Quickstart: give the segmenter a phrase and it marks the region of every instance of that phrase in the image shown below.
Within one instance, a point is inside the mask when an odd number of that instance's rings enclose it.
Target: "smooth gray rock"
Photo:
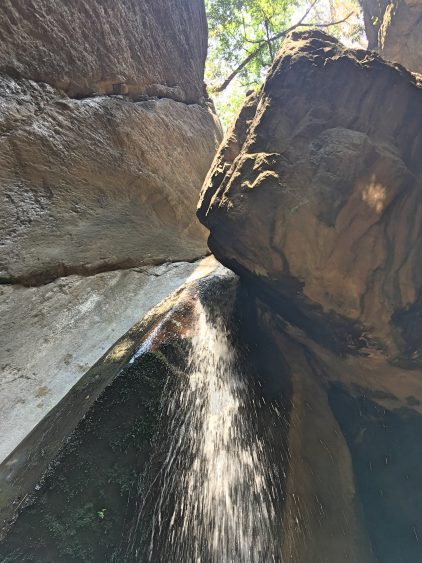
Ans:
[[[70,276],[39,287],[27,288],[20,286],[0,286],[0,370],[2,374],[0,385],[0,462],[6,457],[32,429],[107,350],[115,342],[154,306],[185,282],[189,277],[204,275],[219,266],[215,260],[209,258],[197,263],[177,263],[147,268],[103,273],[88,277]]]

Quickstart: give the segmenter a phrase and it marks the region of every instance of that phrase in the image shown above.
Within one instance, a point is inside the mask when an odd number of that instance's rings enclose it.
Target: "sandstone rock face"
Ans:
[[[0,279],[6,282],[40,283],[71,273],[89,273],[174,260],[192,260],[206,253],[205,234],[194,217],[197,196],[221,137],[221,128],[203,94],[203,75],[207,44],[207,30],[203,0],[142,2],[138,0],[75,2],[61,0],[7,1],[2,6],[0,20],[0,95],[1,114],[0,121],[0,200]]]
[[[337,563],[341,561],[375,563],[415,562],[421,560],[420,529],[416,524],[422,509],[419,478],[413,469],[421,464],[422,392],[422,91],[416,76],[368,51],[345,50],[336,40],[318,31],[295,33],[285,43],[260,93],[248,97],[233,128],[228,132],[203,187],[197,215],[210,231],[209,245],[218,259],[240,275],[247,305],[257,312],[248,322],[251,338],[262,357],[261,378],[270,370],[274,386],[288,373],[283,395],[289,397],[288,471],[283,518],[283,560],[292,563]],[[279,355],[268,353],[271,342],[277,345]]]
[[[142,94],[163,96],[186,102],[199,102],[203,96],[203,74],[207,48],[207,27],[203,0],[157,0],[145,2],[138,0],[71,0],[4,0],[0,15],[0,70],[9,74],[44,82],[64,90],[71,96],[85,96],[91,94]]]
[[[121,336],[139,316],[176,287],[196,268],[191,263],[179,265],[177,273],[170,265],[147,269],[142,266],[169,262],[192,261],[206,253],[206,233],[194,216],[199,191],[221,137],[221,128],[203,95],[203,73],[208,39],[203,0],[113,1],[5,0],[0,11],[0,278],[1,341],[0,420],[3,438],[0,445],[0,457],[6,456],[96,361],[111,343]],[[21,284],[42,286],[24,289]]]
[[[360,0],[364,16],[365,28],[368,39],[368,48],[378,50],[382,56],[389,60],[400,63],[413,72],[422,73],[422,0],[403,0],[393,1],[383,0],[379,1],[369,0]]]
[[[120,97],[102,97],[74,100],[46,85],[3,77],[0,81],[0,101],[2,108],[0,149],[1,223],[0,276],[5,281],[44,281],[70,273],[86,273],[170,260],[191,260],[206,253],[205,235],[194,216],[199,189],[208,169],[219,140],[219,128],[212,113],[205,107],[184,104],[167,99],[136,102]]]
[[[286,320],[298,326],[319,343],[343,354],[371,349],[406,365],[421,365],[422,268],[422,91],[411,74],[382,60],[378,55],[361,50],[347,50],[325,33],[313,32],[293,33],[285,44],[274,65],[261,92],[247,101],[234,128],[229,131],[204,185],[198,212],[199,218],[211,231],[209,246],[222,262],[241,274],[253,276],[278,305]]]

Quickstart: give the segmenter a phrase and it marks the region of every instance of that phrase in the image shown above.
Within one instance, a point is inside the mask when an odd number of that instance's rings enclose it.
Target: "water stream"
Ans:
[[[289,400],[279,354],[272,355],[272,342],[257,331],[248,298],[242,298],[235,276],[224,270],[188,286],[178,297],[169,311],[163,313],[140,339],[138,348],[126,365],[109,383],[70,436],[29,502],[0,545],[0,560],[10,563],[17,561],[145,563],[282,563],[283,515],[286,498],[286,475],[288,466]]]
[[[22,506],[0,542],[1,562],[90,563],[340,563],[416,563],[422,561],[420,519],[422,502],[420,473],[422,416],[409,408],[384,409],[375,390],[356,396],[342,382],[334,383],[327,378],[326,356],[318,357],[313,346],[293,339],[282,319],[274,319],[274,312],[254,301],[254,294],[225,269],[188,285],[140,332],[136,350],[112,378],[109,352],[65,404],[59,405],[41,428],[35,430],[34,444],[50,425],[64,425],[73,415],[81,418],[33,491],[15,498]],[[81,417],[80,404],[99,384],[102,390]]]
[[[234,345],[226,323],[230,313],[226,305],[211,312],[198,298],[194,305],[194,320],[189,349],[186,376],[167,398],[168,435],[171,436],[165,460],[159,475],[159,495],[152,512],[152,530],[146,553],[142,554],[136,547],[136,535],[139,519],[132,531],[130,545],[135,559],[141,560],[170,562],[221,563],[233,561],[243,563],[282,561],[280,543],[282,492],[279,484],[283,482],[280,465],[273,462],[271,446],[258,428],[261,409],[269,410],[272,418],[282,418],[277,406],[266,401],[249,379],[240,356]],[[139,514],[146,518],[141,506]]]

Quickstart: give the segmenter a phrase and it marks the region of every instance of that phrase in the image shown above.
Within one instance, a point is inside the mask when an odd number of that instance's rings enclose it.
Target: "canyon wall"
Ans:
[[[198,212],[200,219],[210,230],[210,247],[219,259],[241,273],[245,270],[261,280],[281,298],[295,305],[315,337],[341,350],[378,346],[390,357],[403,362],[420,362],[419,328],[416,319],[420,308],[422,285],[420,256],[422,208],[421,196],[422,90],[413,75],[368,51],[344,49],[337,41],[321,32],[292,33],[274,64],[260,93],[248,99],[233,130],[229,131],[205,183]]]
[[[204,98],[203,73],[207,50],[207,22],[202,0],[156,0],[152,2],[140,2],[136,0],[90,0],[5,0],[2,6],[0,36],[0,71],[10,75],[47,83],[66,92],[69,96],[80,97],[91,95],[130,93],[132,95],[158,95],[189,103],[198,103]]]
[[[202,0],[119,1],[5,0],[0,15],[0,273],[1,349],[0,353],[1,459],[5,458],[28,433],[98,359],[141,315],[181,284],[197,268],[193,261],[207,253],[206,233],[194,216],[199,191],[222,135],[220,125],[205,94],[203,80],[207,43],[206,11]]]
[[[421,483],[415,468],[421,464],[422,392],[422,88],[418,76],[370,51],[346,49],[335,39],[320,31],[293,32],[286,40],[259,92],[249,95],[233,127],[227,133],[203,187],[197,214],[210,231],[209,245],[218,260],[238,273],[251,301],[256,300],[256,319],[251,329],[257,342],[275,342],[280,352],[273,373],[288,372],[292,395],[289,431],[289,465],[285,512],[285,561],[357,562],[415,562],[422,559],[419,519],[422,509]]]
[[[131,0],[119,3],[45,0],[41,2],[6,2],[0,17],[0,101],[2,109],[0,155],[1,168],[0,187],[2,202],[0,215],[1,231],[0,277],[7,282],[40,283],[68,273],[86,273],[173,260],[192,260],[206,252],[204,233],[193,218],[197,193],[210,164],[221,134],[219,124],[204,96],[203,76],[207,42],[205,11],[201,1],[139,3]]]

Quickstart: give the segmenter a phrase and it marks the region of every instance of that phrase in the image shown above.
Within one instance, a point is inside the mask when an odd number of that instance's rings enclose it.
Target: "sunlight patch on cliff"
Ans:
[[[362,196],[363,201],[367,203],[370,208],[374,210],[377,214],[381,214],[384,209],[386,201],[386,189],[380,184],[375,182],[373,177],[370,184],[363,189]]]

